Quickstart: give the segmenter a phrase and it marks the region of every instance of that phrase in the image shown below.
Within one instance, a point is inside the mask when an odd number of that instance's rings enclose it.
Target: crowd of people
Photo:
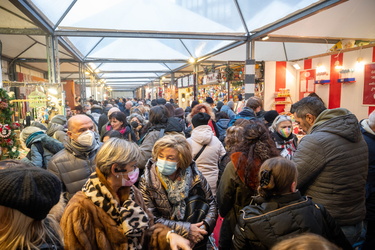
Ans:
[[[5,249],[318,249],[352,249],[356,247],[363,249],[375,249],[375,111],[362,121],[345,108],[327,109],[319,96],[308,96],[293,104],[289,114],[280,114],[275,110],[264,111],[260,98],[252,97],[245,101],[242,110],[234,110],[234,101],[215,103],[209,96],[204,103],[194,102],[184,110],[171,99],[142,100],[120,98],[99,102],[92,100],[86,103],[75,102],[75,109],[65,115],[55,115],[47,125],[35,121],[20,132],[21,145],[30,151],[23,159],[0,161],[0,248]],[[294,132],[296,125],[305,135],[298,138]]]

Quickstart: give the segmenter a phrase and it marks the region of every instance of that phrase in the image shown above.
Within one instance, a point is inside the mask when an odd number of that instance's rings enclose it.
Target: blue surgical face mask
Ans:
[[[158,159],[156,163],[157,168],[160,173],[166,176],[172,175],[177,169],[177,162],[173,162],[164,160]]]

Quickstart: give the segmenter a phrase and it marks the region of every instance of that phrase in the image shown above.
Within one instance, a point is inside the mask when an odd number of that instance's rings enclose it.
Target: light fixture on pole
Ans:
[[[195,58],[191,57],[189,59],[189,63],[194,64],[196,62]]]

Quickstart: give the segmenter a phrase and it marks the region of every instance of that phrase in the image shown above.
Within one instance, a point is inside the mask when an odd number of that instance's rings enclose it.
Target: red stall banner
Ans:
[[[367,64],[366,66],[365,64],[364,79],[364,84],[363,103],[365,105],[375,105],[375,64]]]

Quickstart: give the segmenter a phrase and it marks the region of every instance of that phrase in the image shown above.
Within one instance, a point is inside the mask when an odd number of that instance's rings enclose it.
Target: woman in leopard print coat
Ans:
[[[65,249],[169,249],[170,246],[174,248],[190,249],[188,241],[161,224],[154,224],[152,215],[145,206],[140,192],[133,184],[137,181],[139,172],[136,163],[140,153],[137,145],[119,138],[112,138],[102,146],[96,157],[96,171],[92,173],[80,192],[76,193],[69,202],[64,213],[60,224],[64,234],[64,241]]]

